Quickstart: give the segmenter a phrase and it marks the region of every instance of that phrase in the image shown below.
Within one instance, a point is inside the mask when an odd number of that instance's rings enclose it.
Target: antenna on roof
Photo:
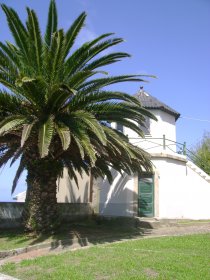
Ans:
[[[146,96],[149,96],[149,94],[144,91],[144,87],[142,86],[140,86],[139,94],[142,94]]]

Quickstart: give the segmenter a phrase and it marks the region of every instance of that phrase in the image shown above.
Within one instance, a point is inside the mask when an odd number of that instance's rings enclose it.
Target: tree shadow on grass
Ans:
[[[76,222],[71,222],[63,224],[59,229],[55,235],[49,236],[52,240],[52,249],[55,249],[59,247],[63,248],[78,244],[82,247],[92,244],[96,245],[101,244],[108,242],[113,242],[141,237],[150,234],[152,229],[148,222],[148,228],[142,228],[142,226],[138,219],[132,218],[115,218],[109,219],[101,217],[95,217],[92,219],[81,220]],[[37,238],[31,245],[41,242],[45,241],[47,236],[45,235]]]
[[[24,229],[18,229],[4,230],[0,232],[0,239],[3,238],[6,242],[10,242],[14,244],[14,248],[22,247],[26,247],[34,245],[37,245],[36,249],[41,248],[50,248],[51,251],[58,249],[85,247],[85,246],[92,245],[103,244],[109,242],[113,242],[132,239],[135,238],[140,238],[146,235],[150,235],[152,228],[148,222],[148,228],[143,228],[139,219],[135,218],[115,218],[109,219],[101,217],[94,216],[94,217],[76,221],[72,222],[66,222],[61,225],[56,233],[52,234],[43,234],[38,236],[34,236],[29,234],[24,233]],[[43,244],[40,246],[37,244]]]
[[[152,229],[148,223],[148,228],[142,228],[142,226],[138,219],[132,218],[115,218],[109,219],[98,217],[97,219],[80,222],[66,225],[67,229],[69,229],[69,239],[62,239],[61,246],[66,247],[76,244],[78,244],[82,247],[89,245],[93,245],[116,242],[137,238],[140,238],[147,235],[150,235]]]

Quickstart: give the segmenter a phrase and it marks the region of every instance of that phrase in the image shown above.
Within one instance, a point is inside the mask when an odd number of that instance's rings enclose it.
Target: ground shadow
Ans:
[[[72,222],[67,222],[63,221],[62,225],[58,229],[56,233],[50,234],[44,234],[37,236],[32,236],[28,234],[24,233],[23,229],[18,229],[4,230],[0,232],[0,238],[4,238],[6,243],[16,239],[15,244],[14,242],[16,248],[19,243],[21,248],[22,247],[34,245],[41,243],[47,243],[47,247],[51,246],[51,251],[58,249],[73,248],[79,247],[83,247],[89,245],[94,245],[131,239],[136,238],[140,238],[146,235],[150,235],[152,229],[148,223],[148,228],[142,227],[141,221],[136,218],[115,218],[109,219],[102,217],[97,216],[93,216],[93,217]],[[23,246],[23,245],[25,240],[28,244]],[[19,240],[18,235],[20,238]]]

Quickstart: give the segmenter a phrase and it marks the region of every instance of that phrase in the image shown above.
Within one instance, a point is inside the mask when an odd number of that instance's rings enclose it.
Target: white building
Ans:
[[[13,200],[16,200],[18,202],[25,202],[26,196],[26,191],[19,193],[13,197]]]
[[[151,217],[173,219],[210,219],[210,205],[209,201],[210,195],[210,177],[186,158],[185,151],[185,145],[177,145],[176,140],[176,122],[181,114],[150,95],[141,89],[136,95],[144,107],[153,113],[157,117],[158,122],[150,119],[146,120],[145,139],[138,138],[136,133],[126,128],[122,130],[130,139],[132,143],[141,147],[151,154],[153,166],[153,174],[135,174],[131,176],[126,175],[122,176],[113,170],[114,180],[110,187],[107,180],[98,180],[97,187],[99,202],[99,214],[107,216],[130,216]]]

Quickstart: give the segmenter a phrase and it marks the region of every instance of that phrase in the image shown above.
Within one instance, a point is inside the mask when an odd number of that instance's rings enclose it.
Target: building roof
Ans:
[[[143,87],[141,87],[139,91],[134,95],[141,103],[144,108],[149,109],[158,109],[168,113],[174,116],[175,116],[175,120],[176,120],[180,117],[180,113],[179,113],[175,110],[170,107],[164,103],[160,101],[156,98],[144,91]]]

